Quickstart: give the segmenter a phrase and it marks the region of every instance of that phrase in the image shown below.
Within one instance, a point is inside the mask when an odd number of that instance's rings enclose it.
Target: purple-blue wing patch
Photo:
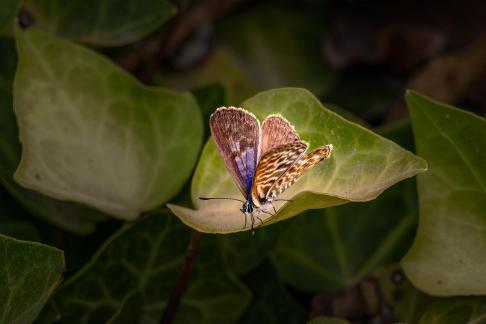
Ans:
[[[260,126],[258,121],[254,115],[240,108],[230,107],[220,107],[210,116],[210,126],[213,139],[228,171],[232,176],[238,187],[247,200],[251,191],[252,184],[259,158],[260,152]]]

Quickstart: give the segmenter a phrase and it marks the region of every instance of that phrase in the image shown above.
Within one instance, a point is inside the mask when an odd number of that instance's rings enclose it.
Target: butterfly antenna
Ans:
[[[234,198],[220,197],[199,197],[199,199],[204,200],[231,200],[238,201],[244,203],[245,203],[245,201],[238,199]]]

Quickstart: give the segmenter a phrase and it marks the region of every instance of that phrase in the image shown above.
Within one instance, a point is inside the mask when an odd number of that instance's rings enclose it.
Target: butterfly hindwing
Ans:
[[[277,180],[290,168],[292,167],[305,152],[308,146],[308,144],[302,141],[294,141],[294,142],[278,146],[272,149],[268,153],[264,154],[258,164],[253,183],[252,190],[252,200],[257,206],[265,203],[269,191]]]
[[[260,153],[260,126],[259,122],[254,115],[242,109],[233,107],[220,107],[210,116],[210,126],[212,135],[217,147],[226,167],[232,176],[243,195],[247,198],[250,192],[253,179],[257,165]]]
[[[273,184],[266,194],[265,200],[270,202],[296,182],[305,172],[317,164],[329,157],[334,147],[330,144],[316,149],[310,153],[302,157],[298,160],[277,180]]]
[[[270,115],[263,120],[262,129],[261,154],[262,157],[273,148],[286,144],[292,143],[300,140],[299,136],[292,125],[288,121],[282,117],[278,115]]]

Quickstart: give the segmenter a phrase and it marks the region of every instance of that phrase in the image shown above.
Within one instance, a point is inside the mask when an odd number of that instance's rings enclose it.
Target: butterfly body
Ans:
[[[319,148],[306,155],[308,143],[302,141],[292,125],[280,115],[270,115],[263,121],[262,126],[254,115],[244,109],[232,107],[220,107],[210,116],[210,124],[211,132],[223,162],[246,200],[241,209],[245,216],[245,225],[247,216],[251,217],[253,229],[254,214],[267,213],[273,206],[272,202],[284,191],[297,181],[304,172],[321,161],[329,157],[333,148],[331,144]]]

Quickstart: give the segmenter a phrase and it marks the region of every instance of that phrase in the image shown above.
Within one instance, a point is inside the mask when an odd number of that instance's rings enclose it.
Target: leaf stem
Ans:
[[[166,307],[162,315],[160,322],[162,324],[168,324],[172,323],[175,314],[180,303],[182,297],[186,290],[192,269],[194,265],[197,254],[199,243],[202,233],[195,230],[193,230],[191,236],[186,253],[185,261],[181,270],[178,277],[176,284],[170,296]]]

